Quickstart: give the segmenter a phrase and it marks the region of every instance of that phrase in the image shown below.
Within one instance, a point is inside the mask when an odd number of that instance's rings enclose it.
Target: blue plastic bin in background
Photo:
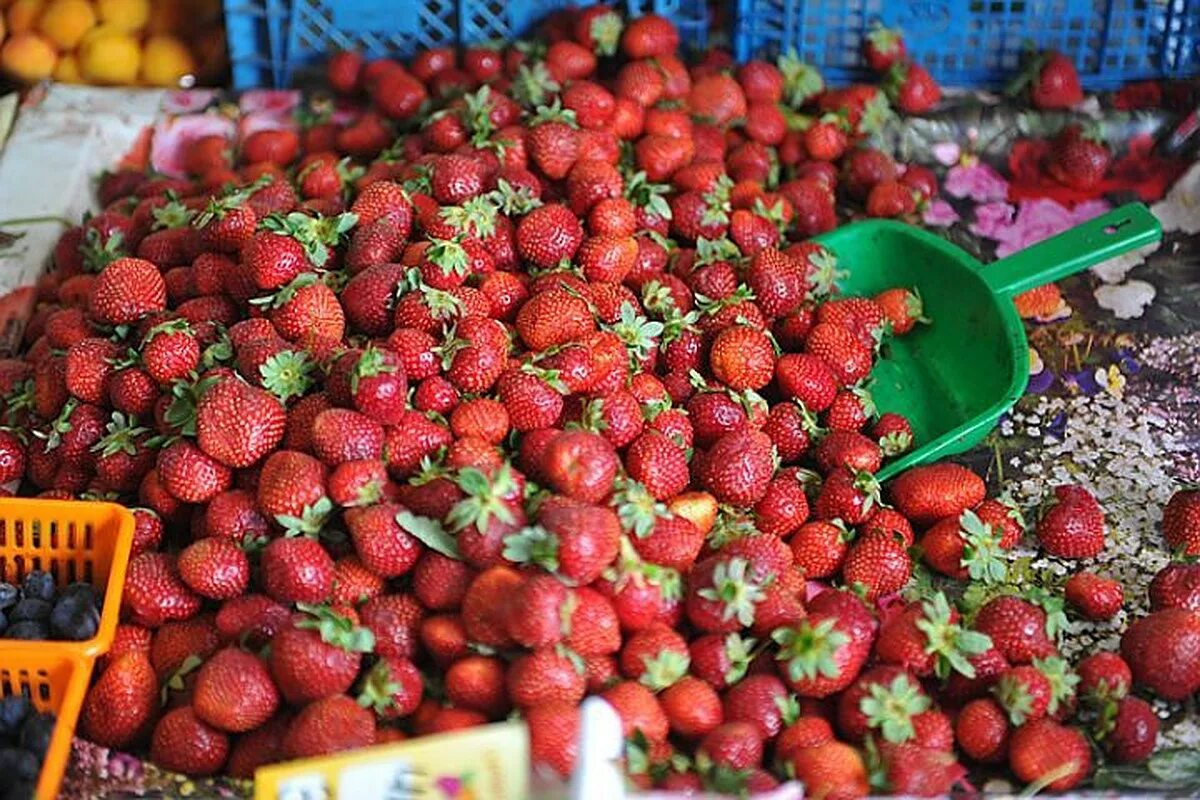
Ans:
[[[795,48],[801,59],[815,66],[834,84],[869,78],[861,55],[862,43],[874,20],[902,30],[910,56],[946,85],[974,87],[1000,87],[1016,72],[1026,43],[1062,52],[1073,60],[1085,86],[1091,89],[1112,88],[1129,81],[1167,77],[1181,77],[1200,73],[1200,0],[738,0],[734,55],[741,61],[760,55],[772,56]]]
[[[393,56],[408,57],[421,48],[488,42],[507,42],[527,32],[540,20],[559,9],[592,5],[597,0],[402,0],[225,0],[226,25],[234,89],[268,86],[291,86],[297,74],[324,63],[330,52],[355,48],[370,57]],[[653,12],[671,18],[679,28],[686,46],[704,47],[708,27],[707,10],[704,0],[619,0],[612,4],[633,16]]]

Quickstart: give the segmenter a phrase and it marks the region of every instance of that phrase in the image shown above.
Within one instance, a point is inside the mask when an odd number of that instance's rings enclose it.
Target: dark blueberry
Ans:
[[[99,608],[101,599],[97,588],[90,584],[77,582],[68,585],[59,592],[58,599],[61,600],[71,597],[79,597],[83,599],[90,605]]]
[[[3,636],[4,632],[8,626],[8,621],[7,617],[3,611],[0,611],[0,636]]]
[[[15,694],[0,699],[0,739],[7,738],[15,739],[32,707],[28,698],[22,694]]]
[[[19,598],[19,591],[17,587],[10,583],[4,582],[0,582],[0,611],[15,605]]]
[[[48,619],[52,608],[51,603],[41,599],[26,597],[16,604],[9,613],[10,622],[35,621],[40,621]]]
[[[50,628],[52,636],[56,639],[62,639],[80,641],[92,638],[98,629],[99,613],[89,598],[81,594],[62,597],[55,605],[50,616]]]
[[[33,800],[36,786],[36,780],[32,780],[20,779],[13,782],[0,791],[2,800]]]
[[[9,639],[31,640],[45,640],[49,638],[49,629],[44,622],[36,621],[23,621],[12,624],[5,632],[5,637]]]
[[[21,747],[35,755],[39,763],[44,757],[52,736],[55,724],[55,716],[47,712],[38,712],[28,716],[22,728],[19,743]]]
[[[40,770],[40,760],[37,755],[25,749],[19,748],[5,748],[0,751],[0,775],[7,777],[14,777],[19,780],[25,780],[36,781]]]
[[[27,574],[22,583],[21,589],[25,598],[35,598],[49,602],[53,600],[55,591],[55,582],[52,575],[44,571],[36,570]]]

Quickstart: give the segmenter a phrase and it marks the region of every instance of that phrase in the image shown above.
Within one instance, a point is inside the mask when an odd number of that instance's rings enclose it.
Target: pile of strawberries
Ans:
[[[303,131],[261,130],[236,143],[209,136],[189,145],[186,179],[117,171],[99,181],[102,211],[63,235],[28,329],[26,357],[0,363],[6,423],[0,437],[2,475],[48,497],[114,497],[136,507],[137,534],[123,599],[123,622],[83,706],[79,733],[105,746],[139,750],[170,771],[249,777],[262,764],[483,724],[518,712],[528,722],[536,764],[568,775],[576,758],[580,700],[598,693],[620,713],[628,743],[626,768],[638,785],[750,793],[796,777],[814,797],[943,793],[966,778],[965,765],[1007,763],[1017,780],[1061,790],[1080,784],[1093,762],[1082,719],[1116,761],[1143,759],[1154,746],[1157,719],[1134,683],[1176,700],[1200,688],[1200,589],[1194,572],[1162,578],[1161,610],[1130,628],[1122,654],[1094,654],[1073,669],[1058,653],[1064,611],[1059,593],[1021,594],[1007,582],[1005,555],[1026,533],[1015,508],[987,496],[982,479],[954,463],[912,468],[883,490],[872,474],[914,442],[906,419],[873,408],[868,378],[882,343],[925,325],[919,297],[902,286],[873,297],[840,297],[835,255],[807,238],[837,225],[836,200],[877,215],[908,216],[937,190],[933,173],[865,146],[863,136],[889,112],[886,94],[868,85],[825,90],[816,72],[791,58],[735,66],[715,51],[690,68],[675,56],[679,37],[669,21],[650,15],[626,22],[603,5],[551,18],[538,45],[423,53],[407,65],[342,53],[330,61],[328,83],[359,108],[347,125],[311,118]],[[1043,549],[1058,558],[1091,558],[1104,547],[1104,512],[1084,489],[1064,486],[1036,528]],[[935,91],[893,39],[868,44],[902,108],[916,112]],[[1077,614],[1111,617],[1122,603],[1120,584],[1080,571],[1064,589]],[[1196,501],[1177,515],[1179,536],[1200,552]]]

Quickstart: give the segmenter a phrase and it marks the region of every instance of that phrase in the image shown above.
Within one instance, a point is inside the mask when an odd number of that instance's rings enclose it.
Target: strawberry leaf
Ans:
[[[433,550],[453,560],[462,560],[455,538],[448,533],[438,521],[427,517],[415,515],[405,510],[398,513],[395,518],[397,523],[409,533]]]

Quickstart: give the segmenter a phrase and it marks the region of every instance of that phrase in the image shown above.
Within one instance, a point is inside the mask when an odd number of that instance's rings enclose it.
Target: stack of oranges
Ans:
[[[224,69],[225,52],[221,0],[0,0],[0,70],[22,83],[50,79],[66,82],[111,85],[177,86],[194,80],[201,84],[214,82]]]

